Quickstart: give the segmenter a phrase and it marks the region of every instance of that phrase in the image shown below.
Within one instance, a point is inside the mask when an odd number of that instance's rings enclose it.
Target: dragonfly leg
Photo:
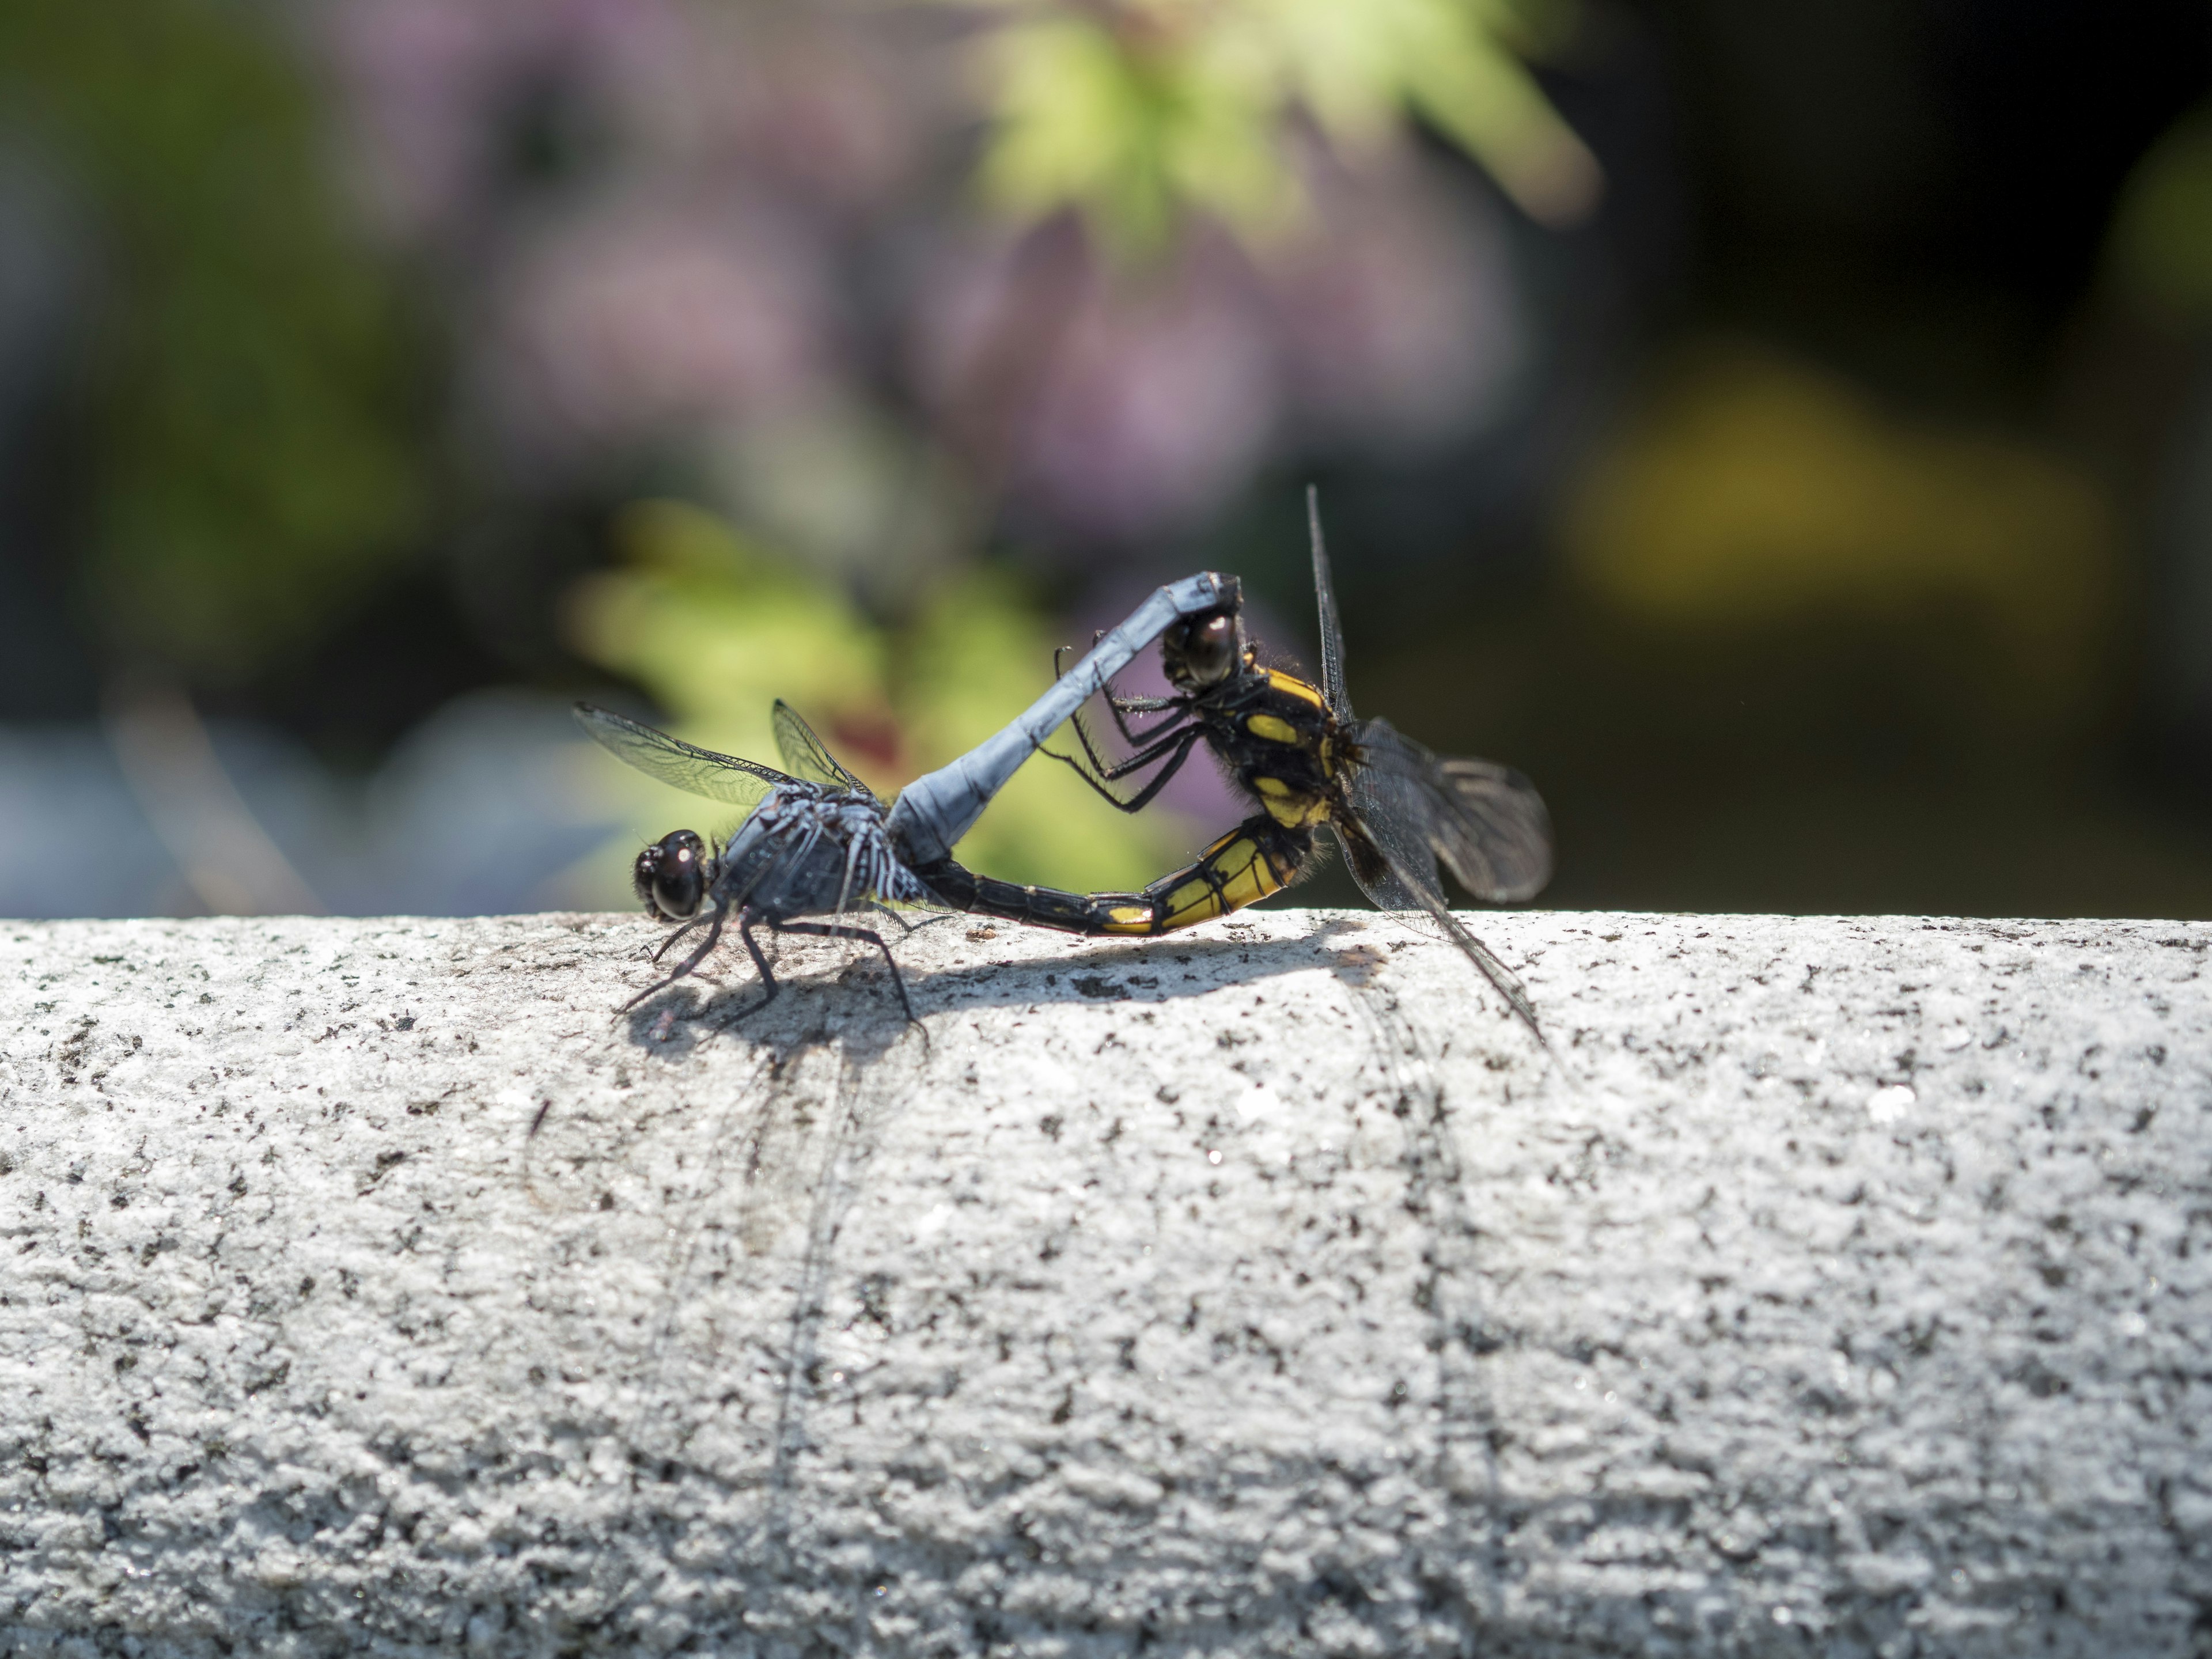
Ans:
[[[1099,778],[1115,781],[1156,762],[1195,732],[1195,726],[1172,722],[1131,739],[1135,751],[1118,761],[1109,762],[1100,756],[1079,716],[1072,720],[1085,755]],[[1073,764],[1071,757],[1055,755],[1066,763]]]
[[[731,1017],[742,1018],[763,1010],[779,995],[781,988],[751,931],[756,920],[767,921],[772,931],[781,931],[773,918],[757,916],[748,908],[740,909],[738,929],[738,934],[756,967],[765,992],[760,1000]]]
[[[940,911],[918,921],[910,921],[898,910],[878,901],[872,899],[866,902],[868,908],[882,914],[898,924],[903,933],[909,933],[920,928],[954,919],[951,912]]]
[[[628,1012],[649,997],[692,973],[717,945],[726,916],[725,908],[718,904],[708,921],[708,935],[673,971],[638,994],[623,1005],[620,1012]]]
[[[1069,765],[1097,793],[1122,811],[1133,814],[1142,810],[1181,769],[1203,733],[1203,728],[1194,725],[1170,734],[1150,749],[1110,768],[1101,768],[1096,776],[1071,757],[1040,750]],[[1135,795],[1125,799],[1116,794],[1105,782],[1164,757],[1164,763]]]
[[[778,921],[771,918],[768,923],[775,932],[855,939],[874,945],[884,956],[908,1022],[919,1024],[896,963],[882,936],[871,930],[842,923],[791,921]]]
[[[1132,714],[1154,714],[1183,707],[1184,700],[1181,698],[1143,697],[1119,697],[1109,693],[1106,699],[1113,720],[1123,740],[1133,747],[1158,734],[1157,727],[1149,733],[1141,735],[1131,730],[1126,717]]]
[[[1179,697],[1117,696],[1109,686],[1103,696],[1122,739],[1133,748],[1148,739],[1131,731],[1125,717],[1132,713],[1158,713],[1183,706],[1184,700]],[[1063,676],[1062,658],[1072,647],[1058,647],[1054,652],[1054,666],[1055,680]],[[1091,748],[1079,714],[1074,718],[1079,735],[1084,737],[1086,752]],[[1103,631],[1094,634],[1094,647],[1103,636]],[[1103,765],[1092,752],[1093,763]],[[1158,736],[1157,731],[1147,736]]]
[[[708,924],[711,915],[696,917],[676,928],[650,954],[650,960],[657,964],[675,944],[699,927]]]

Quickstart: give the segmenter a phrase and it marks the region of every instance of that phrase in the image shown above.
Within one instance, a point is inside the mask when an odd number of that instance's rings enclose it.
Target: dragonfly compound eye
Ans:
[[[1227,679],[1240,657],[1237,619],[1231,612],[1216,611],[1190,619],[1170,629],[1162,638],[1163,665],[1169,679],[1180,689],[1187,690],[1207,688]]]
[[[697,914],[705,893],[704,843],[696,833],[686,830],[674,832],[639,853],[633,869],[634,889],[649,914],[666,921],[686,921]]]

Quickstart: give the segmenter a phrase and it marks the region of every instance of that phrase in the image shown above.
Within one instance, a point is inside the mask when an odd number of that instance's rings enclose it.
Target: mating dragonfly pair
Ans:
[[[906,787],[889,808],[834,758],[794,711],[778,702],[774,730],[787,772],[702,749],[586,703],[575,706],[580,722],[602,744],[639,769],[692,793],[749,810],[728,842],[714,848],[689,829],[673,832],[637,855],[633,884],[650,915],[678,927],[653,959],[699,928],[704,934],[673,971],[631,1000],[630,1006],[696,970],[732,921],[763,981],[762,1007],[780,990],[751,930],[854,939],[881,950],[908,1018],[913,1006],[883,935],[848,918],[872,910],[905,924],[894,905],[934,906],[1093,936],[1157,936],[1222,915],[1283,890],[1317,867],[1324,829],[1336,840],[1359,887],[1382,909],[1424,915],[1468,957],[1534,1030],[1538,1018],[1522,984],[1446,905],[1438,860],[1477,897],[1497,902],[1530,897],[1548,880],[1552,861],[1549,817],[1533,785],[1514,770],[1484,761],[1438,758],[1380,720],[1357,720],[1344,684],[1340,631],[1315,496],[1308,504],[1322,649],[1321,686],[1262,665],[1244,629],[1237,579],[1209,572],[1158,590],[1019,718],[984,744]],[[1084,757],[1058,755],[1121,811],[1141,811],[1200,744],[1211,750],[1256,811],[1189,864],[1134,893],[1082,893],[1012,884],[964,869],[950,851],[1022,763],[1066,721],[1073,722]],[[1111,694],[1111,678],[1157,637],[1173,696],[1125,699]],[[1107,760],[1081,719],[1081,705],[1100,691],[1130,754]],[[1126,797],[1113,787],[1156,768]]]

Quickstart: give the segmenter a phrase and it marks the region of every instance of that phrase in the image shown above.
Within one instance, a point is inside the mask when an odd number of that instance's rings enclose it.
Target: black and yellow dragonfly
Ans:
[[[1108,761],[1079,718],[1074,724],[1085,759],[1057,754],[1123,811],[1146,807],[1201,744],[1211,749],[1258,810],[1186,866],[1137,892],[1078,894],[1005,883],[945,862],[916,871],[939,899],[956,907],[1060,930],[1107,936],[1162,935],[1226,914],[1284,890],[1317,867],[1322,829],[1334,836],[1359,887],[1382,909],[1422,913],[1462,951],[1540,1036],[1538,1018],[1521,982],[1449,908],[1438,874],[1439,861],[1477,898],[1495,903],[1528,899],[1546,885],[1553,864],[1549,814],[1534,787],[1516,770],[1484,760],[1438,757],[1382,720],[1356,718],[1345,685],[1340,629],[1315,492],[1309,490],[1308,510],[1322,652],[1320,686],[1261,663],[1244,629],[1238,589],[1229,586],[1217,608],[1179,619],[1160,636],[1163,663],[1175,695],[1159,698],[1107,698],[1115,724],[1133,752]],[[1156,766],[1158,769],[1126,797],[1111,786]],[[1165,716],[1139,731],[1130,727],[1130,715]]]

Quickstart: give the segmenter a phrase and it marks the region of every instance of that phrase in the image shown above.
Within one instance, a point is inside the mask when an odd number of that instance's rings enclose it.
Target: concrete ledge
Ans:
[[[787,944],[790,990],[767,1016],[731,1024],[750,972],[616,1018],[655,928],[630,917],[0,924],[0,1652],[716,1653],[2188,1654],[2212,1634],[2212,926],[1523,915],[1485,917],[1481,931],[1525,976],[1554,1038],[1547,1057],[1454,953],[1373,914],[1276,913],[1168,943],[1099,944],[942,923],[900,947],[929,1039],[902,1025],[876,969],[841,945]]]

